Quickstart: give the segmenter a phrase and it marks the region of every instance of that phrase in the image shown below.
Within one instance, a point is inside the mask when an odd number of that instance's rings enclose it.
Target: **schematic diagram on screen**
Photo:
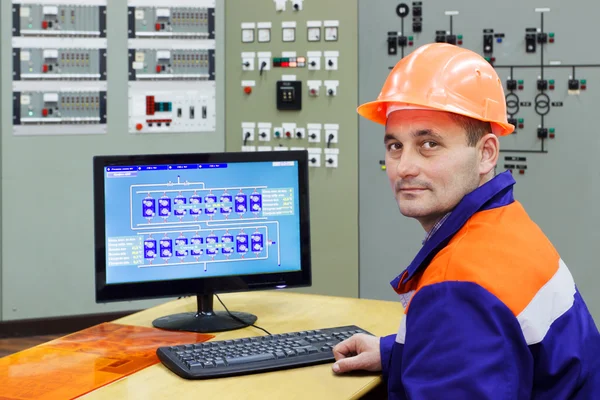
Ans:
[[[294,214],[293,201],[294,193],[292,188],[270,188],[266,186],[208,187],[202,182],[182,181],[178,175],[177,180],[165,183],[130,185],[130,229],[138,234],[139,246],[144,251],[136,259],[138,267],[149,268],[175,265],[200,265],[206,271],[209,264],[226,262],[277,259],[277,265],[281,265],[280,230],[279,221],[272,218]]]

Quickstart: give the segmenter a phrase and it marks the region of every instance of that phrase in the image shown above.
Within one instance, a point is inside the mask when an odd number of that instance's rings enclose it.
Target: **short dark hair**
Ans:
[[[449,113],[449,115],[453,121],[463,128],[466,132],[467,138],[467,142],[468,146],[473,147],[477,144],[482,137],[487,134],[492,132],[491,123],[482,121],[476,119],[458,114],[453,113]]]

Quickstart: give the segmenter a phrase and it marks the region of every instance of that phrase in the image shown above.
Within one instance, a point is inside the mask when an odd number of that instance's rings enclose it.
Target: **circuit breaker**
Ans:
[[[129,132],[140,134],[160,132],[213,132],[216,128],[215,39],[215,0],[180,0],[175,3],[167,0],[128,0],[128,26],[129,38],[128,49],[129,105]],[[146,103],[154,98],[155,104],[170,104],[173,108],[166,110],[146,109]]]
[[[357,0],[314,0],[300,1],[280,0],[227,0],[226,5],[226,74],[225,78],[226,116],[226,150],[231,151],[276,151],[303,150],[308,153],[311,199],[311,230],[313,234],[314,292],[357,295],[357,225],[349,216],[357,214],[357,119],[355,111],[357,102]],[[342,240],[337,240],[333,229],[348,236]]]
[[[600,79],[600,55],[583,50],[596,46],[594,35],[586,35],[584,27],[593,26],[600,11],[600,3],[589,0],[579,2],[577,7],[570,7],[558,0],[548,0],[538,4],[514,0],[506,0],[500,7],[490,2],[428,0],[421,3],[380,0],[359,0],[359,104],[376,99],[389,72],[398,61],[420,46],[436,42],[450,43],[477,52],[496,69],[504,89],[508,121],[516,127],[514,134],[501,137],[496,173],[510,173],[515,180],[514,195],[566,259],[580,288],[593,306],[596,319],[600,318],[600,298],[591,278],[597,274],[595,256],[591,250],[598,244],[597,218],[584,210],[594,210],[600,199],[594,161],[600,151],[598,137],[594,130],[598,98],[597,83]],[[361,297],[397,300],[397,295],[389,287],[389,282],[406,268],[421,248],[425,233],[417,221],[402,216],[390,187],[383,143],[385,128],[359,117],[359,199]],[[397,40],[400,31],[414,45],[401,48]],[[404,3],[401,15],[397,13],[399,3]],[[414,28],[423,21],[418,32]],[[338,161],[343,164],[343,153]]]
[[[49,1],[12,0],[12,78],[13,100],[13,134],[21,135],[101,134],[106,132],[107,116],[107,60],[107,0]]]

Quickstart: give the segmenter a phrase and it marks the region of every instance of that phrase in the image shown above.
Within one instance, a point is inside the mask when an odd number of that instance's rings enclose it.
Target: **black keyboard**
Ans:
[[[185,379],[205,379],[239,375],[301,367],[330,362],[334,361],[332,349],[335,345],[357,333],[371,334],[355,325],[303,331],[237,339],[232,340],[214,341],[157,348],[157,354],[161,362],[174,373]]]

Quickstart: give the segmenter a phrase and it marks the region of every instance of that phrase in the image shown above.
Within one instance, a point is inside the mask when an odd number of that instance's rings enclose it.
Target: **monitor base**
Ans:
[[[213,296],[197,294],[198,312],[190,312],[174,314],[155,319],[152,323],[154,327],[167,330],[196,332],[201,333],[219,332],[240,329],[253,324],[257,319],[256,315],[242,312],[229,312],[236,318],[232,318],[226,311],[213,311]]]

